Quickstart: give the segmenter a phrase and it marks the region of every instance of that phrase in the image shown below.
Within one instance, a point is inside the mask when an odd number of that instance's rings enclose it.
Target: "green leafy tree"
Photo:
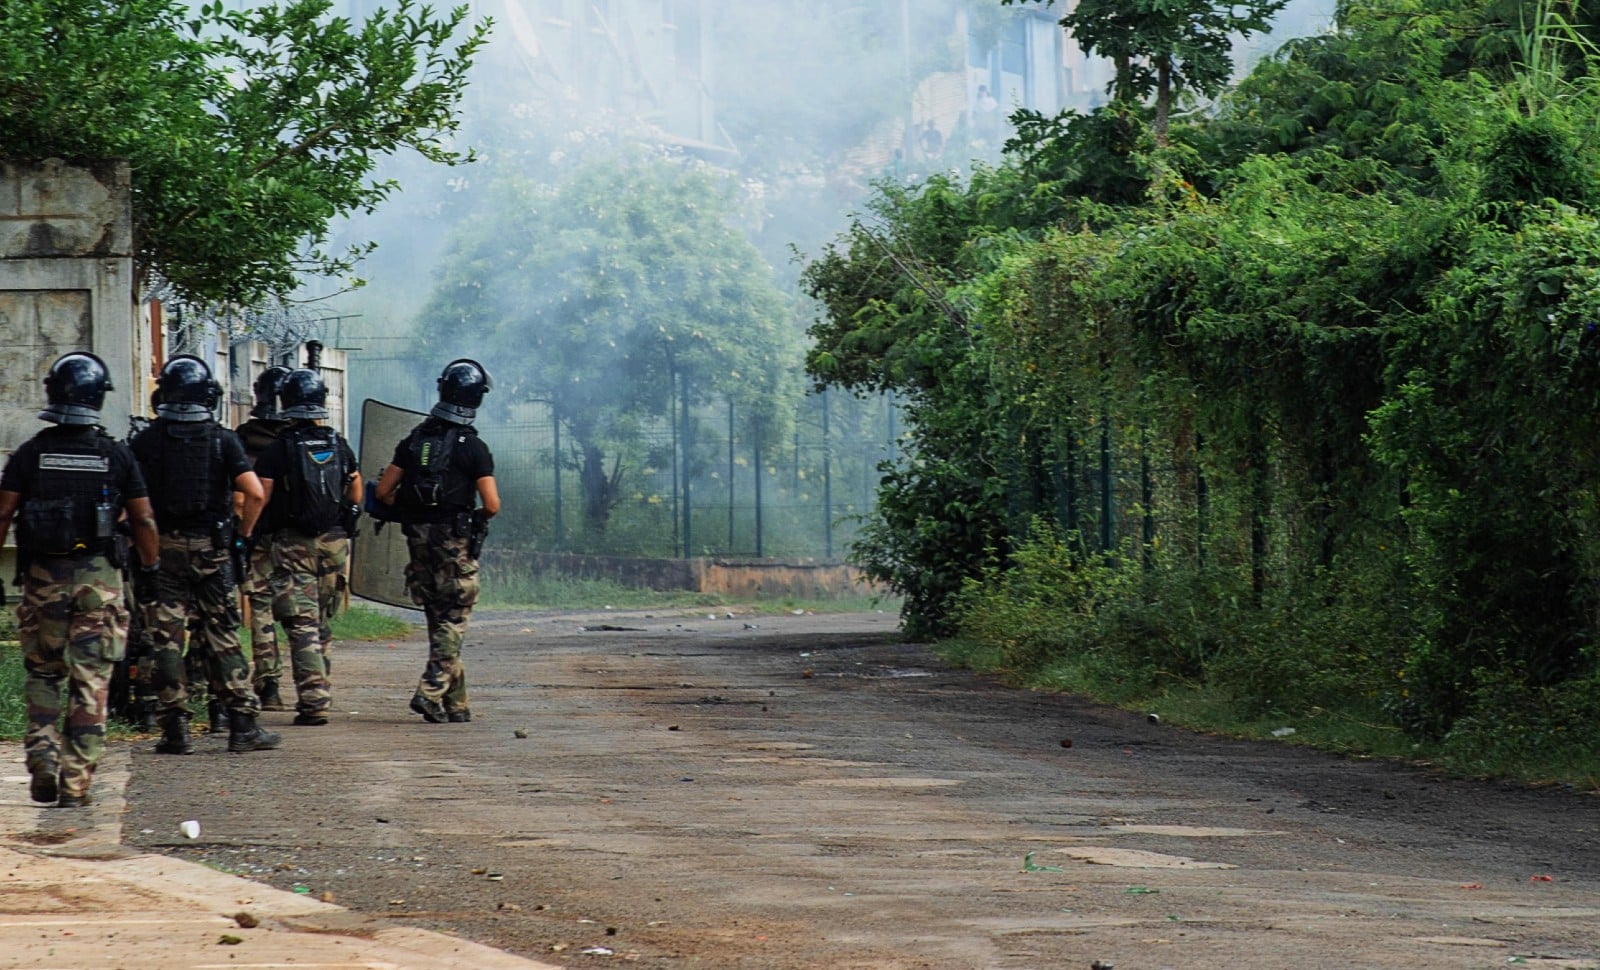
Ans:
[[[450,144],[471,60],[485,40],[488,23],[468,29],[465,6],[443,15],[405,0],[358,23],[331,15],[332,0],[289,0],[235,11],[210,2],[193,11],[177,0],[9,0],[0,6],[0,145],[10,157],[127,158],[132,164],[137,269],[140,282],[162,277],[186,300],[250,305],[294,290],[304,274],[339,275],[351,271],[365,244],[338,254],[322,251],[331,219],[376,208],[396,186],[373,175],[379,158],[408,148],[437,163],[454,164],[469,157]]]
[[[1233,70],[1232,47],[1234,39],[1268,31],[1272,18],[1288,0],[1247,0],[1237,3],[1218,3],[1213,0],[1081,0],[1059,21],[1085,52],[1109,58],[1116,69],[1111,91],[1114,100],[1135,103],[1154,97],[1153,129],[1157,144],[1165,147],[1174,98],[1185,90],[1208,98],[1216,95],[1228,85]],[[1007,4],[1040,0],[1001,0]],[[1052,6],[1055,0],[1041,0]]]
[[[509,378],[507,399],[549,401],[570,438],[584,494],[584,522],[591,533],[603,533],[637,449],[642,422],[671,413],[673,407],[730,398],[753,439],[775,443],[798,401],[798,349],[791,308],[773,283],[773,274],[736,225],[739,212],[732,186],[723,178],[664,159],[619,158],[588,163],[551,187],[509,179],[485,191],[479,212],[447,252],[434,293],[421,316],[425,341],[471,342]]]

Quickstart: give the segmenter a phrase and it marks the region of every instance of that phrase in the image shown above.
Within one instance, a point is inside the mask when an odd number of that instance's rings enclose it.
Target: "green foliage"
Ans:
[[[1413,707],[1406,714],[1415,727],[1437,736],[1470,707],[1482,670],[1500,671],[1536,686],[1549,686],[1594,670],[1594,612],[1600,606],[1589,580],[1596,567],[1595,408],[1600,392],[1595,370],[1600,260],[1595,217],[1560,207],[1524,210],[1521,229],[1503,230],[1486,220],[1464,238],[1462,261],[1435,287],[1428,316],[1397,335],[1394,358],[1395,392],[1374,414],[1374,453],[1406,481],[1411,564],[1419,591],[1432,606],[1432,622],[1409,662]]]
[[[1460,774],[1507,776],[1543,783],[1561,781],[1591,790],[1600,789],[1600,733],[1595,730],[1595,712],[1600,710],[1600,683],[1591,678],[1569,681],[1553,687],[1536,687],[1502,675],[1484,675],[1469,705],[1473,713],[1456,721],[1441,746],[1442,757]]]
[[[10,640],[0,640],[0,739],[20,739],[26,730],[27,716],[24,688],[25,673],[21,651],[16,643]]]
[[[17,0],[0,5],[0,141],[9,157],[127,158],[133,172],[135,237],[140,280],[159,274],[184,298],[198,302],[252,304],[293,291],[304,273],[336,275],[348,272],[365,246],[343,254],[321,252],[331,219],[374,209],[396,186],[373,176],[377,159],[407,147],[436,162],[454,164],[466,158],[449,145],[468,68],[486,36],[486,23],[454,39],[467,20],[465,6],[443,16],[404,0],[359,24],[331,15],[332,0],[293,0],[236,11],[208,2],[195,10],[176,0]]]
[[[1165,0],[1081,0],[1059,21],[1086,52],[1110,59],[1117,67],[1114,96],[1119,100],[1134,101],[1154,96],[1165,83],[1175,90],[1192,90],[1206,96],[1214,95],[1226,85],[1232,72],[1232,39],[1266,31],[1273,16],[1285,6],[1285,0],[1253,0],[1247,3],[1219,4],[1209,0],[1175,3]]]
[[[517,361],[515,381],[505,389],[509,402],[536,400],[552,403],[573,447],[571,459],[583,486],[586,527],[601,534],[624,491],[627,469],[649,461],[641,449],[643,421],[671,413],[687,397],[693,405],[729,398],[750,439],[775,442],[787,427],[800,394],[794,366],[798,358],[791,308],[773,283],[772,271],[737,229],[738,199],[728,179],[677,160],[619,156],[589,162],[548,187],[510,177],[484,195],[479,217],[468,221],[445,257],[433,295],[420,314],[424,344],[469,344],[490,360]]]
[[[1048,526],[1039,525],[1034,536],[1019,546],[1005,569],[992,569],[966,586],[956,610],[960,638],[995,645],[1003,669],[1026,676],[1048,675],[1109,697],[1143,696],[1185,682],[1228,695],[1239,717],[1300,716],[1321,708],[1341,708],[1381,697],[1389,682],[1378,673],[1398,656],[1409,621],[1391,597],[1393,576],[1343,567],[1321,573],[1308,587],[1316,596],[1275,597],[1259,608],[1252,601],[1248,572],[1233,568],[1187,569],[1178,557],[1160,555],[1148,570],[1136,567],[1129,555],[1083,558],[1078,542],[1059,539]]]
[[[392,639],[405,636],[417,629],[416,624],[370,607],[354,604],[336,614],[331,625],[333,638],[340,640],[372,641]]]
[[[1154,97],[1156,104],[1154,127],[1158,144],[1165,144],[1170,110],[1175,94],[1188,91],[1207,97],[1214,96],[1227,84],[1233,68],[1232,49],[1235,39],[1267,31],[1273,16],[1283,8],[1288,0],[1249,0],[1222,4],[1212,0],[1079,0],[1059,22],[1085,52],[1109,59],[1116,68],[1111,93],[1115,101],[1131,103]],[[1028,0],[1001,0],[1007,5]]]
[[[1544,740],[1589,752],[1595,731],[1559,727],[1589,702],[1600,659],[1600,447],[1600,227],[1592,210],[1600,101],[1592,28],[1566,4],[1370,0],[1341,5],[1339,30],[1292,43],[1220,102],[1218,115],[1182,123],[1164,148],[1142,128],[1148,108],[1124,103],[1083,118],[1025,118],[1000,169],[882,193],[872,228],[857,227],[806,271],[825,312],[808,365],[817,380],[904,394],[914,449],[885,480],[879,516],[860,549],[873,572],[903,591],[911,630],[960,636],[972,655],[1043,683],[1127,699],[1183,690],[1224,699],[1242,719],[1386,716],[1419,743],[1501,766]]]

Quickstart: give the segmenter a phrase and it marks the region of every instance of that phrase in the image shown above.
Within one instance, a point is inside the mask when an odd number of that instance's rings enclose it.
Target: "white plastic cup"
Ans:
[[[179,829],[184,836],[190,839],[196,839],[200,833],[200,823],[195,820],[187,820],[179,824]]]

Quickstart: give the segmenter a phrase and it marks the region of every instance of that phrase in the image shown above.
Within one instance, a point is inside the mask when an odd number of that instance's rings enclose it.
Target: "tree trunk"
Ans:
[[[620,489],[622,474],[621,461],[618,457],[608,473],[605,464],[605,454],[599,446],[591,442],[584,442],[579,445],[582,459],[580,470],[580,484],[583,495],[583,518],[585,530],[592,535],[602,535],[606,531],[610,515],[620,498]]]
[[[1171,56],[1161,56],[1158,61],[1158,78],[1153,133],[1157,147],[1164,148],[1168,146],[1168,125],[1171,106]]]

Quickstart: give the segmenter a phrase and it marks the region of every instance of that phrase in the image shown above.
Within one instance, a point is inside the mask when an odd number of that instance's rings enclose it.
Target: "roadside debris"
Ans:
[[[1063,871],[1062,867],[1050,865],[1036,865],[1033,861],[1034,852],[1030,851],[1024,855],[1023,871],[1030,872],[1043,872],[1047,871],[1058,872]]]

